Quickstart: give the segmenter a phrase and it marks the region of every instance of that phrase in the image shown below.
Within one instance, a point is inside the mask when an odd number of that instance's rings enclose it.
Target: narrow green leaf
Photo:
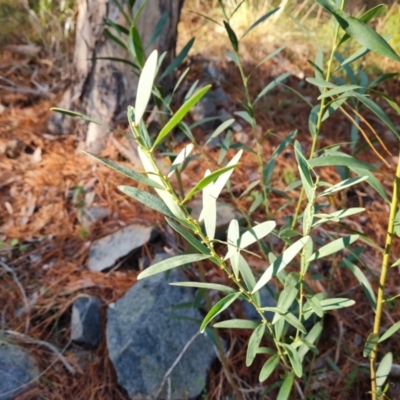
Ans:
[[[136,70],[139,70],[139,66],[133,62],[129,60],[121,58],[115,57],[95,57],[91,59],[94,60],[109,60],[109,61],[125,63],[125,64],[129,65],[134,68],[136,74]]]
[[[237,293],[237,291],[227,286],[220,284],[207,283],[190,281],[188,282],[173,282],[169,283],[170,285],[175,286],[189,287],[196,288],[211,290],[215,290],[220,291],[226,293]]]
[[[313,199],[314,193],[313,187],[314,185],[310,173],[309,168],[309,164],[303,154],[300,144],[297,140],[295,143],[295,154],[301,179],[308,199],[310,203],[313,203]]]
[[[214,326],[216,328],[237,329],[254,329],[259,325],[258,321],[251,320],[237,319],[231,319],[233,320],[228,320],[215,323]]]
[[[195,194],[199,192],[207,186],[216,181],[218,177],[219,177],[226,172],[236,167],[236,165],[231,165],[217,170],[204,177],[196,184],[194,188],[192,188],[182,201],[182,204],[185,203],[192,198]]]
[[[330,82],[328,82],[322,79],[318,78],[308,77],[310,78],[306,78],[306,81],[322,89],[323,88],[333,88],[337,87],[336,85]]]
[[[182,49],[181,51],[174,59],[161,75],[158,81],[159,83],[167,76],[172,73],[175,69],[179,67],[189,52],[196,38],[192,38]]]
[[[270,53],[265,57],[256,65],[255,69],[257,69],[263,64],[270,59],[274,57],[278,54],[284,49],[287,47],[284,45],[283,45],[281,46]]]
[[[346,265],[356,278],[360,284],[371,306],[374,311],[376,310],[376,299],[375,294],[372,288],[370,283],[364,274],[359,267],[345,258],[343,260]]]
[[[161,16],[158,21],[154,29],[151,37],[146,47],[148,49],[153,45],[161,34],[164,29],[169,17],[168,18],[168,13],[165,11]]]
[[[129,35],[128,48],[134,60],[136,60],[138,64],[142,69],[145,63],[145,54],[142,43],[140,34],[139,33],[136,27],[137,26],[132,25],[130,31]]]
[[[207,236],[211,240],[213,240],[215,236],[216,228],[217,211],[216,198],[212,196],[213,184],[210,184],[203,189],[202,197],[203,199],[203,208],[199,217],[199,221],[204,220],[204,224]],[[206,177],[211,174],[211,173],[208,169],[205,174]]]
[[[305,341],[310,343],[312,344],[316,343],[316,342],[320,336],[323,329],[322,322],[317,322],[310,331],[305,337]],[[303,344],[299,347],[298,352],[300,360],[302,362],[304,358],[310,349],[310,347],[305,344]]]
[[[393,360],[393,356],[391,352],[388,352],[382,359],[379,364],[379,366],[376,372],[376,382],[378,390],[382,390],[383,386],[389,375],[392,368]]]
[[[266,361],[263,366],[260,372],[259,377],[259,382],[263,382],[268,379],[270,375],[274,372],[279,363],[280,357],[279,359],[279,355],[275,354]]]
[[[238,199],[242,198],[243,197],[258,185],[260,184],[261,180],[256,180],[248,185],[246,189],[241,194]]]
[[[285,251],[282,255],[275,260],[272,264],[264,273],[259,280],[252,292],[253,294],[262,288],[269,280],[279,272],[285,268],[295,257],[299,253],[306,243],[311,237],[307,236],[302,238],[293,244],[287,249]]]
[[[301,378],[303,373],[302,366],[299,356],[296,350],[297,349],[294,349],[292,345],[283,343],[279,344],[286,349],[291,364],[293,368],[293,370],[297,377]]]
[[[313,168],[315,167],[330,166],[344,166],[350,168],[357,168],[364,169],[376,172],[380,172],[374,165],[358,160],[350,156],[332,155],[326,155],[328,156],[323,156],[316,158],[308,160],[308,164]]]
[[[151,194],[133,187],[125,186],[118,186],[118,189],[122,191],[125,194],[131,197],[145,205],[165,215],[175,218],[175,217],[163,201],[157,197]]]
[[[211,85],[207,85],[201,89],[196,93],[186,102],[179,109],[172,117],[162,129],[160,132],[153,145],[151,151],[153,151],[161,142],[178,124],[184,117],[191,108],[204,96],[211,87]]]
[[[286,376],[284,380],[277,396],[277,400],[286,400],[290,399],[290,396],[292,389],[295,377],[295,376],[293,372]]]
[[[328,196],[335,192],[342,190],[359,183],[368,179],[368,176],[360,176],[348,179],[347,179],[337,184],[332,186],[319,194],[318,197]]]
[[[244,257],[240,254],[239,255],[239,267],[240,273],[244,281],[246,286],[249,291],[252,291],[256,284],[256,281],[253,273],[249,265]],[[258,292],[253,295],[255,303],[258,305],[262,305],[260,303],[260,296],[259,292]]]
[[[126,176],[129,178],[152,187],[164,190],[163,186],[150,179],[142,174],[107,159],[96,155],[92,153],[84,151],[84,153],[95,159],[99,161],[105,165]]]
[[[255,329],[250,337],[248,344],[246,358],[246,366],[250,366],[253,362],[257,354],[257,351],[259,347],[265,331],[265,323],[260,323],[256,329]]]
[[[111,33],[109,29],[105,28],[103,31],[104,36],[109,39],[111,40],[119,46],[123,48],[125,50],[127,50],[127,47],[123,40],[119,39],[118,37]]]
[[[244,120],[252,126],[254,125],[254,118],[246,111],[238,111],[233,113],[238,116]]]
[[[330,298],[332,299],[328,299],[320,300],[320,305],[325,313],[325,311],[326,311],[339,309],[349,307],[355,304],[355,301],[350,299],[344,298]],[[304,312],[304,319],[307,320],[313,313],[312,309],[311,309],[309,304],[306,303],[303,310]]]
[[[217,302],[207,314],[204,319],[202,323],[200,328],[200,332],[203,333],[207,326],[209,322],[219,314],[221,313],[231,305],[241,294],[240,292],[238,293],[233,293],[229,294],[225,297]]]
[[[329,97],[333,97],[333,96],[341,94],[345,92],[350,92],[356,89],[362,89],[362,87],[358,85],[342,85],[338,87],[336,87],[334,88],[325,92],[318,97],[318,100]]]
[[[259,93],[254,101],[253,105],[254,105],[264,96],[277,86],[288,78],[291,74],[290,72],[285,72],[287,73],[284,73],[279,76],[272,81]]]
[[[400,135],[396,127],[386,114],[379,105],[366,96],[356,92],[351,93],[368,108],[390,129],[398,139],[400,139]]]
[[[266,221],[254,226],[247,231],[240,237],[239,244],[239,248],[245,248],[262,239],[269,234],[275,229],[276,225],[276,221]]]
[[[313,224],[313,227],[330,221],[338,222],[343,218],[365,211],[365,208],[359,207],[353,207],[355,208],[350,208],[346,210],[341,210],[328,214],[322,214],[318,213],[313,215],[316,218],[321,218],[321,219]]]
[[[154,82],[157,66],[158,53],[157,50],[154,50],[149,57],[144,65],[142,72],[139,79],[137,93],[135,103],[135,124],[139,125],[147,106],[151,95],[153,83]]]
[[[281,7],[278,7],[268,12],[257,20],[245,31],[240,40],[241,40],[257,26],[266,20],[271,16],[277,12],[280,8]]]
[[[168,224],[186,240],[191,245],[202,254],[209,255],[210,253],[209,249],[203,244],[194,236],[189,232],[182,227],[173,220],[169,218],[166,218]]]
[[[311,308],[314,312],[315,314],[321,318],[323,317],[323,310],[320,304],[320,302],[317,296],[310,296],[306,298]]]
[[[393,49],[382,37],[363,21],[350,16],[342,10],[331,0],[316,0],[318,3],[333,15],[339,24],[346,33],[362,45],[378,54],[400,62],[400,58]]]
[[[232,118],[227,120],[218,126],[217,128],[212,134],[206,142],[205,145],[206,145],[212,140],[217,137],[234,122],[236,121]]]
[[[372,187],[388,204],[390,204],[390,200],[384,188],[378,179],[369,171],[368,170],[354,167],[350,167],[351,170],[358,175],[364,175],[368,176],[368,180],[367,181],[368,185]]]
[[[186,255],[182,255],[166,259],[149,267],[144,270],[138,275],[137,279],[142,279],[165,271],[184,265],[200,261],[211,257],[210,255],[192,254],[188,254]]]
[[[355,241],[359,239],[359,235],[351,235],[349,236],[337,239],[332,242],[328,244],[323,246],[308,259],[307,262],[309,262],[328,256],[328,255],[336,253],[341,250],[355,242]]]
[[[62,114],[83,120],[86,122],[91,122],[96,124],[107,128],[111,130],[113,130],[114,129],[98,120],[95,120],[83,114],[76,112],[55,107],[52,107],[50,110],[54,112],[58,112]]]
[[[376,347],[379,341],[379,336],[377,333],[373,333],[373,332],[368,335],[365,345],[364,344],[363,356],[367,358],[367,356],[368,358],[375,347]]]
[[[225,28],[228,34],[229,39],[233,48],[236,54],[238,52],[239,44],[239,42],[235,33],[227,21],[223,21],[224,25]]]
[[[356,51],[351,55],[347,58],[341,62],[341,63],[336,69],[336,71],[340,69],[341,68],[345,68],[349,66],[352,63],[368,54],[371,51],[365,47],[362,47]]]
[[[400,321],[399,321],[394,324],[388,329],[386,331],[379,339],[379,343],[380,343],[386,340],[390,337],[400,329]]]
[[[193,143],[190,143],[182,149],[175,159],[171,167],[170,171],[168,175],[168,178],[170,178],[178,167],[181,165],[190,154],[194,147]]]

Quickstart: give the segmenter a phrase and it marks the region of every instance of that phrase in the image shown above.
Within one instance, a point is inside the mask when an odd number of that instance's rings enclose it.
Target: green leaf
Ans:
[[[346,265],[356,278],[360,284],[371,306],[374,311],[376,310],[376,299],[375,294],[372,288],[370,283],[364,274],[359,267],[345,258],[343,260]]]
[[[287,249],[286,249],[284,253],[275,260],[272,264],[264,273],[259,280],[252,292],[253,294],[259,290],[274,276],[288,265],[302,249],[306,243],[310,238],[309,236],[305,236],[293,244]]]
[[[225,28],[228,34],[229,39],[233,48],[236,54],[238,52],[239,44],[237,37],[235,33],[227,21],[223,21],[224,25]]]
[[[279,363],[280,357],[279,359],[279,355],[275,354],[266,361],[263,366],[260,372],[259,377],[259,382],[263,382],[268,379],[270,375],[274,372]]]
[[[270,59],[274,57],[278,54],[284,49],[287,47],[284,45],[283,45],[281,46],[270,53],[265,57],[256,65],[255,69],[257,69],[264,63]],[[236,64],[237,66],[237,61]]]
[[[209,138],[206,142],[205,145],[206,145],[212,140],[218,136],[234,122],[236,121],[232,118],[227,120],[220,125],[218,127]]]
[[[308,305],[309,303],[310,307],[318,317],[322,318],[324,314],[323,315],[323,310],[321,306],[320,302],[317,296],[309,296],[308,298],[307,296]]]
[[[175,218],[175,217],[163,201],[157,197],[151,194],[133,187],[127,186],[118,186],[118,189],[122,191],[125,194],[131,197],[145,205],[161,213],[170,217]]]
[[[156,41],[161,34],[168,20],[168,13],[165,11],[161,16],[158,21],[154,29],[151,37],[146,47],[147,49],[151,47]]]
[[[286,349],[291,364],[293,368],[293,370],[297,377],[301,378],[303,373],[302,366],[299,356],[296,350],[297,349],[294,349],[292,345],[283,343],[279,344]]]
[[[338,86],[330,82],[328,82],[322,79],[318,78],[308,77],[310,78],[306,78],[306,81],[320,88],[320,89],[325,88],[334,88]]]
[[[217,210],[216,201],[216,197],[212,196],[213,184],[210,184],[203,189],[202,197],[203,199],[203,208],[199,217],[199,221],[204,220],[204,224],[207,236],[210,240],[214,240],[216,229]],[[206,177],[211,174],[211,173],[208,169],[205,174]]]
[[[113,34],[111,33],[109,29],[105,28],[103,31],[104,36],[107,38],[111,40],[119,46],[123,48],[125,50],[127,50],[127,46],[126,45],[123,41]]]
[[[186,202],[196,194],[215,181],[222,175],[226,172],[232,170],[230,169],[234,169],[237,165],[230,165],[223,168],[217,170],[204,177],[196,184],[194,188],[192,188],[182,201],[182,204]]]
[[[339,24],[346,33],[362,45],[382,56],[387,57],[396,61],[400,61],[400,58],[393,49],[382,37],[363,21],[350,16],[342,10],[331,0],[316,0],[318,3],[333,15]]]
[[[245,248],[262,239],[266,236],[271,233],[276,226],[276,221],[266,221],[254,226],[247,231],[240,237],[239,244],[239,248]]]
[[[145,54],[142,43],[140,35],[136,27],[137,26],[132,25],[130,31],[129,36],[128,47],[131,54],[134,60],[136,60],[138,64],[142,69],[145,63]]]
[[[368,108],[390,129],[398,139],[400,139],[400,135],[396,127],[386,114],[379,105],[374,102],[370,98],[356,92],[351,93]]]
[[[269,83],[263,90],[259,93],[254,101],[253,105],[254,105],[264,96],[274,88],[287,79],[291,74],[290,72],[287,72],[282,74]]]
[[[313,215],[316,218],[321,218],[321,219],[313,224],[313,227],[331,221],[338,222],[343,218],[365,211],[365,208],[359,207],[353,207],[355,208],[350,208],[346,210],[341,210],[328,214],[322,214],[318,213]]]
[[[194,147],[193,143],[190,143],[182,149],[178,155],[176,157],[172,165],[170,171],[168,175],[168,178],[170,178],[178,167],[181,165],[190,154]]]
[[[241,40],[252,30],[257,26],[266,20],[271,16],[277,12],[280,8],[281,7],[278,7],[270,11],[261,17],[257,20],[245,31],[240,40]]]
[[[141,279],[146,278],[151,276],[180,266],[185,265],[207,259],[211,257],[210,255],[192,254],[188,254],[186,255],[182,255],[166,259],[149,267],[144,270],[138,275],[137,279]]]
[[[349,307],[355,304],[355,301],[350,299],[344,298],[330,298],[332,299],[328,299],[320,300],[320,305],[325,313],[325,311],[326,311],[339,309]],[[304,319],[307,320],[313,313],[313,312],[310,307],[310,305],[306,303],[303,310],[304,312]]]
[[[188,282],[173,282],[169,283],[170,285],[175,286],[189,287],[196,288],[220,291],[226,293],[237,293],[237,291],[227,286],[220,284],[207,283],[190,281]]]
[[[309,164],[305,158],[302,152],[300,144],[297,140],[294,147],[295,149],[295,154],[301,179],[308,199],[310,203],[313,203],[314,192],[313,187],[314,185],[310,173],[309,168]]]
[[[375,347],[376,347],[379,341],[379,335],[376,333],[371,332],[368,336],[364,347],[363,354],[364,357],[368,358]]]
[[[380,172],[374,165],[358,160],[350,156],[332,155],[326,155],[328,156],[323,156],[316,158],[311,159],[307,161],[311,168],[317,167],[328,166],[343,166],[347,167],[351,169],[356,168],[364,169],[376,172]]]
[[[350,167],[351,170],[358,175],[364,175],[368,176],[368,180],[367,182],[386,202],[390,204],[390,200],[388,197],[384,188],[378,179],[369,171],[365,169]]]
[[[240,234],[239,227],[239,223],[236,219],[232,219],[229,225],[228,229],[227,238],[228,250],[228,254],[230,254],[229,258],[231,263],[232,269],[237,279],[239,276],[239,256],[238,241]]]
[[[388,352],[383,358],[380,362],[376,374],[376,382],[378,390],[382,390],[382,388],[390,373],[392,367],[393,361],[393,356],[391,352]]]
[[[238,116],[244,120],[252,126],[254,125],[254,118],[250,115],[248,111],[238,111],[233,113]]]
[[[378,5],[365,12],[359,19],[360,20],[366,23],[370,21],[384,9],[386,7],[382,4]],[[339,44],[339,45],[343,43],[351,37],[346,33],[342,38]]]
[[[256,281],[252,271],[249,265],[244,257],[240,254],[239,255],[239,265],[238,263],[240,273],[244,281],[246,286],[249,291],[252,291],[256,284]],[[260,297],[259,292],[258,292],[253,295],[255,303],[260,306]]]
[[[152,187],[164,190],[163,186],[150,179],[142,174],[107,159],[96,155],[92,153],[84,151],[84,153],[95,159],[99,161],[105,165],[126,176],[129,178]]]
[[[164,78],[170,74],[178,67],[179,67],[189,52],[196,38],[192,38],[182,49],[181,51],[174,59],[161,75],[158,81],[159,82],[161,82]]]
[[[148,104],[152,91],[152,87],[154,82],[157,66],[158,54],[157,50],[154,50],[149,57],[144,65],[142,72],[139,79],[137,93],[135,103],[135,124],[139,125]]]
[[[313,344],[317,341],[320,336],[323,329],[322,323],[318,321],[313,327],[304,339],[305,339],[305,343],[309,343]],[[303,344],[299,347],[298,352],[300,360],[302,362],[304,358],[307,353],[310,349],[309,345]]]
[[[365,47],[362,47],[356,51],[346,59],[342,61],[340,65],[337,67],[335,71],[339,70],[341,68],[346,68],[350,64],[354,62],[360,58],[364,57],[366,55],[371,51]]]
[[[95,120],[83,114],[76,112],[55,107],[52,107],[50,110],[54,112],[58,112],[62,114],[83,120],[86,122],[90,122],[107,128],[111,130],[113,130],[114,129],[98,120]]]
[[[341,86],[333,88],[333,89],[327,91],[320,95],[317,99],[320,100],[324,98],[331,97],[341,94],[345,92],[350,92],[356,89],[362,89],[362,87],[358,85],[341,85]]]
[[[359,239],[359,235],[351,235],[349,236],[337,239],[332,242],[328,244],[323,246],[308,259],[307,262],[309,262],[328,256],[328,255],[336,253],[341,250],[355,242],[355,241]]]
[[[182,236],[183,236],[186,241],[202,254],[209,255],[211,251],[194,236],[189,232],[183,228],[173,220],[169,218],[166,218],[168,224],[177,232]]]
[[[219,314],[221,313],[231,305],[241,294],[240,292],[236,293],[233,293],[229,294],[225,297],[217,302],[207,314],[204,319],[202,323],[200,328],[200,332],[203,333],[207,326],[209,322]]]
[[[277,400],[288,400],[290,397],[294,381],[295,376],[293,372],[286,376],[284,380],[277,396]]]
[[[368,179],[368,176],[359,176],[353,178],[347,179],[337,184],[332,186],[324,191],[317,196],[319,197],[328,196],[335,192],[339,191],[359,183]]]
[[[400,329],[400,321],[399,321],[394,324],[388,329],[386,331],[379,339],[379,343],[380,343],[386,340],[390,337]]]
[[[178,124],[184,117],[191,108],[204,96],[211,87],[211,85],[207,85],[201,89],[196,93],[188,100],[184,103],[161,130],[152,147],[151,151],[153,151],[161,142]]]
[[[243,197],[247,194],[258,185],[260,184],[261,180],[256,180],[248,185],[246,189],[241,194],[238,198],[239,199]]]
[[[215,323],[214,326],[216,328],[237,329],[254,329],[259,325],[259,321],[248,320],[242,319],[231,319],[233,320],[228,320]]]
[[[250,337],[248,344],[246,358],[246,366],[250,366],[253,362],[257,354],[257,351],[259,347],[265,331],[265,323],[260,323],[256,329],[255,329]]]

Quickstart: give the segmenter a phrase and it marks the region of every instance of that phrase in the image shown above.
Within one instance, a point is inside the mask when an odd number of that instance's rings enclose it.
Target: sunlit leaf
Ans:
[[[371,353],[377,345],[379,341],[379,336],[377,333],[373,333],[373,332],[368,335],[365,345],[364,344],[363,356],[367,358],[368,357],[369,357]]]
[[[318,197],[321,197],[330,195],[335,192],[342,190],[359,183],[368,179],[368,176],[358,176],[358,177],[347,179],[337,184],[330,187],[324,191],[319,194]]]
[[[216,328],[237,329],[254,329],[259,325],[259,321],[250,320],[238,319],[231,319],[233,320],[228,320],[215,323],[214,326]]]
[[[248,344],[246,358],[246,366],[250,366],[253,362],[257,354],[257,351],[259,347],[265,331],[265,327],[266,327],[264,323],[260,323],[256,329],[255,329],[250,337]]]
[[[184,265],[200,261],[206,259],[210,258],[210,255],[192,254],[188,254],[186,255],[182,255],[166,259],[158,263],[152,265],[144,270],[138,275],[137,279],[142,279],[165,271]]]
[[[227,286],[220,284],[207,283],[190,281],[191,282],[173,282],[169,283],[170,285],[175,286],[189,287],[202,289],[215,290],[220,291],[226,293],[237,293],[237,291]]]
[[[260,372],[259,377],[259,382],[263,382],[268,379],[270,375],[274,372],[279,363],[280,357],[279,359],[279,355],[275,354],[266,361],[263,366]]]
[[[400,329],[400,321],[398,321],[385,331],[379,339],[379,343],[380,343],[388,339],[389,338]]]
[[[271,16],[277,12],[280,8],[281,7],[278,7],[268,12],[257,20],[245,31],[240,40],[241,40],[257,26],[266,20]]]
[[[393,356],[391,352],[388,352],[382,359],[379,364],[379,366],[376,372],[376,383],[378,390],[381,390],[391,371],[393,362]]]
[[[359,235],[351,235],[349,236],[337,239],[332,242],[328,244],[323,246],[308,259],[307,262],[309,262],[328,256],[328,255],[336,253],[350,245],[359,239]]]

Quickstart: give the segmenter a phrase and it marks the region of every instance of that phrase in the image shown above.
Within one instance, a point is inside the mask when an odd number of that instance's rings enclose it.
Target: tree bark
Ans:
[[[66,91],[59,107],[79,112],[108,125],[112,124],[116,116],[126,109],[127,105],[134,103],[138,78],[134,74],[131,66],[121,62],[95,59],[103,57],[115,57],[129,59],[127,52],[111,40],[104,37],[103,32],[105,16],[122,25],[127,25],[114,0],[78,0],[78,15],[71,85]],[[142,39],[144,46],[149,42],[155,26],[163,13],[167,12],[169,17],[163,31],[148,53],[157,47],[160,54],[167,51],[166,63],[174,58],[177,35],[177,27],[183,0],[149,0],[137,22],[137,27]],[[87,124],[81,121],[77,124],[79,137],[85,140],[86,149],[97,154],[105,146],[110,130],[102,126],[92,123]],[[64,134],[70,133],[73,127],[71,118],[62,114],[56,113],[50,117],[48,127],[53,133]],[[143,4],[144,0],[137,0],[134,9],[134,13]]]

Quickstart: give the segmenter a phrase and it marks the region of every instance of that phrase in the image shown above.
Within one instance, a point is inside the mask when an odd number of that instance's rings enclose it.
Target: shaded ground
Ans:
[[[0,219],[1,261],[14,271],[25,292],[28,304],[24,304],[24,299],[11,274],[0,268],[1,329],[27,334],[32,338],[54,344],[63,353],[63,358],[36,342],[32,343],[18,337],[18,342],[28,347],[37,355],[43,375],[37,386],[18,399],[126,399],[125,395],[117,386],[113,370],[108,360],[104,340],[95,352],[87,352],[69,343],[69,325],[71,304],[79,293],[95,294],[102,300],[104,307],[122,296],[135,281],[138,272],[132,269],[128,259],[116,270],[106,273],[88,271],[85,262],[91,242],[132,222],[143,220],[154,223],[163,223],[163,217],[128,199],[115,188],[131,181],[92,161],[77,150],[78,143],[73,134],[61,137],[53,136],[46,132],[46,121],[61,92],[55,88],[49,96],[22,92],[21,87],[35,89],[34,80],[54,88],[63,76],[63,71],[41,54],[28,58],[6,49],[0,56],[0,74],[18,86],[13,94],[1,88],[0,135]],[[317,271],[322,280],[310,282],[317,291],[343,294],[358,301],[355,306],[327,316],[324,322],[325,329],[319,345],[320,354],[316,359],[311,385],[314,393],[325,392],[328,399],[364,399],[369,388],[368,370],[362,370],[357,364],[367,362],[362,356],[363,343],[372,325],[373,318],[366,299],[353,276],[346,270],[339,268],[340,257],[319,263]],[[306,150],[309,146],[308,123],[309,107],[286,88],[279,87],[258,108],[258,120],[262,131],[273,130],[277,137],[271,136],[263,142],[263,156],[266,161],[280,140],[294,129],[299,129],[298,139]],[[346,222],[349,227],[363,232],[381,247],[384,243],[389,208],[367,185],[359,185],[356,189],[332,199],[332,207],[336,209],[359,205],[367,209],[362,218],[351,219]],[[258,372],[264,361],[260,356],[250,369],[244,363],[249,331],[223,332],[230,345],[230,364],[248,399],[255,399],[262,389],[258,383]],[[287,70],[300,71],[290,60],[290,54],[285,54],[284,62],[270,61],[252,79],[251,91],[254,96],[275,76]],[[272,180],[272,187],[283,190],[297,174],[291,147],[278,159]],[[323,129],[320,148],[337,143],[348,142],[349,123],[340,115],[335,115]],[[372,115],[369,120],[383,137],[393,155],[387,155],[381,147],[376,147],[390,165],[379,178],[390,196],[398,145],[385,134],[385,130]],[[230,111],[239,110],[240,80],[232,63],[217,61],[216,66],[226,76],[222,85],[231,98]],[[257,156],[247,152],[240,167],[232,176],[232,191],[239,195],[247,186],[250,176],[258,171]],[[209,399],[218,399],[230,394],[230,387],[219,364],[215,363],[211,371],[207,390]],[[109,209],[109,218],[88,228],[83,226],[80,215],[91,204]],[[292,215],[295,203],[279,213],[275,211],[287,201],[278,195],[272,195],[270,207],[272,217],[282,226],[284,216]],[[184,183],[187,188],[199,179],[206,167],[205,163],[194,161],[184,173]],[[378,251],[368,247],[362,255],[372,275],[378,275],[381,260]],[[303,86],[295,76],[290,78],[289,86],[314,100],[317,93],[312,86]],[[190,58],[191,81],[201,77],[205,60],[198,56]],[[395,268],[389,276],[388,295],[397,295],[400,286],[399,271]],[[102,155],[130,165],[111,141]],[[384,326],[389,326],[400,318],[399,305],[391,304],[391,310],[385,314]],[[321,173],[324,180],[335,184],[341,179],[336,171],[326,169]],[[385,88],[400,103],[400,81],[394,81]],[[380,160],[366,147],[357,157],[374,164]],[[396,361],[400,349],[398,335],[390,343]],[[262,262],[250,257],[251,265],[256,269],[265,268]],[[261,207],[252,217],[257,221],[266,219]],[[200,143],[207,132],[199,129],[194,132]],[[400,398],[400,385],[393,388],[393,399]],[[252,200],[244,197],[240,206],[248,208]],[[393,255],[400,256],[399,241],[393,247]],[[143,255],[152,255],[152,248],[148,246],[143,248]],[[75,370],[74,375],[65,368],[65,361]],[[217,159],[217,150],[210,150],[209,157]],[[396,125],[400,125],[400,119],[389,112]],[[247,145],[252,146],[252,133],[248,131],[249,141]],[[251,68],[253,61],[250,57],[247,68]],[[276,381],[279,376],[273,376],[268,382]],[[6,337],[16,339],[11,332]]]

